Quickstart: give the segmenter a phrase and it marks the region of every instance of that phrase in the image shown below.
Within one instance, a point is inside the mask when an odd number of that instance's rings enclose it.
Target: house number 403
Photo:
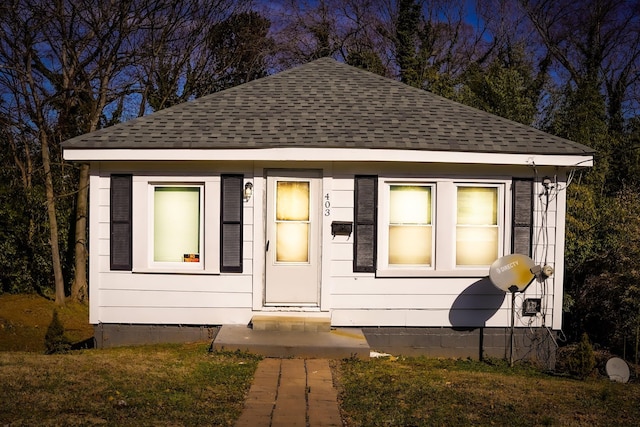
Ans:
[[[330,196],[328,192],[324,197],[325,201],[324,202],[324,216],[330,216],[331,212],[330,207],[331,207]]]

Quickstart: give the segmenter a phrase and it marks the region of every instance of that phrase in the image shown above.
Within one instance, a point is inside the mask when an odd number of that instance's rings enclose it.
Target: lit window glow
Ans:
[[[153,261],[158,262],[201,262],[200,253],[200,187],[184,187],[174,186],[168,187],[156,186],[154,190],[154,207],[153,226],[154,248]]]
[[[457,188],[457,216],[456,239],[456,265],[463,266],[470,266],[489,265],[498,258],[499,235],[498,222],[498,189],[494,187],[461,187]]]
[[[432,195],[430,186],[404,185],[390,185],[390,194],[389,237],[389,265],[432,265]]]
[[[303,223],[282,222],[276,225],[277,242],[276,249],[276,261],[281,262],[293,262],[304,263],[308,262],[308,250],[309,224]]]
[[[276,262],[282,262],[305,263],[309,262],[310,206],[309,208],[310,194],[309,182],[285,181],[279,181],[276,185]]]

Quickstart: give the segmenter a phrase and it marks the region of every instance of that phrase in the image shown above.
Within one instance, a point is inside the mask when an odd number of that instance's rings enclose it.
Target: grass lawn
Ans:
[[[99,425],[124,426],[154,426],[199,425],[232,426],[239,415],[259,358],[235,354],[210,354],[207,343],[184,345],[143,346],[102,350],[83,350],[67,354],[47,355],[18,352],[0,352],[0,425],[22,426]]]
[[[209,354],[207,342],[195,344],[142,346],[100,350],[84,350],[55,355],[20,352],[0,352],[0,425],[22,426],[85,425],[129,426],[195,425],[232,426],[240,412],[259,358],[235,353]],[[526,426],[587,426],[598,425],[636,426],[640,417],[640,383],[618,384],[601,378],[584,381],[547,375],[524,367],[507,368],[506,363],[490,364],[472,361],[419,358],[382,359],[333,361],[333,366],[345,426],[465,426],[469,425]]]
[[[36,295],[15,295],[1,294],[0,299],[0,351],[14,351],[45,352],[45,335],[53,316],[53,312],[56,307],[53,301]],[[74,344],[93,337],[93,327],[89,323],[88,306],[75,303],[68,303],[63,307],[57,308],[59,318],[64,327],[66,337]]]
[[[33,295],[5,295],[0,295],[0,426],[33,426],[92,425],[125,426],[200,425],[232,426],[239,415],[259,359],[250,355],[208,353],[209,343],[129,347],[99,350],[81,350],[63,354],[45,355],[45,334],[52,319],[55,306],[52,300]],[[93,328],[88,322],[88,309],[85,305],[69,303],[57,310],[67,338],[72,342],[80,342],[93,336]]]
[[[44,355],[44,336],[53,314],[53,302],[37,296],[0,295],[0,426],[104,425],[109,426],[232,426],[239,416],[259,358],[250,355],[233,353],[213,354],[208,351],[209,343],[146,346],[74,351],[66,354]],[[594,425],[637,426],[640,419],[640,383],[618,384],[601,377],[584,381],[546,374],[524,366],[509,368],[505,361],[489,363],[463,360],[391,357],[378,359],[333,361],[332,365],[344,422],[347,427],[404,426],[465,426],[469,425],[526,426],[590,426]],[[71,304],[57,311],[67,336],[74,343],[93,336],[86,306]]]
[[[637,426],[640,422],[640,383],[619,384],[600,377],[584,381],[548,375],[532,369],[520,366],[509,368],[506,362],[487,363],[462,360],[415,358],[393,358],[364,361],[344,361],[334,366],[340,389],[341,407],[347,426],[466,426],[470,425],[489,426]]]

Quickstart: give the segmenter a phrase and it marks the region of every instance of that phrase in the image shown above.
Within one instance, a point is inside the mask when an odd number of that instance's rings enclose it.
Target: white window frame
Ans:
[[[150,199],[150,205],[154,208],[150,210],[149,221],[149,234],[151,238],[149,252],[150,257],[148,261],[151,268],[158,269],[169,269],[176,268],[188,270],[203,270],[204,261],[206,257],[204,251],[204,183],[149,183]],[[198,189],[199,206],[198,219],[199,224],[198,231],[198,262],[158,261],[155,260],[156,235],[155,230],[155,216],[156,192],[158,188],[173,188]]]
[[[489,266],[456,266],[457,188],[474,186],[481,187],[494,187],[498,189],[498,257],[503,256],[512,233],[505,225],[510,223],[511,213],[506,207],[512,205],[510,192],[506,191],[512,179],[463,179],[455,177],[445,178],[417,178],[405,179],[399,178],[379,177],[378,184],[379,201],[378,206],[377,265],[376,277],[476,277],[488,275]],[[432,266],[418,266],[388,265],[388,240],[390,189],[391,185],[432,185],[432,237],[433,241]]]
[[[379,188],[379,202],[378,251],[378,269],[391,272],[430,271],[434,270],[436,254],[436,213],[435,209],[436,203],[436,185],[433,181],[421,180],[385,180]],[[389,264],[389,243],[390,211],[391,186],[406,186],[427,187],[431,189],[431,227],[432,231],[431,236],[432,259],[430,265],[411,265]]]
[[[220,176],[133,176],[133,272],[146,273],[219,274],[220,258]],[[200,187],[200,247],[199,262],[160,262],[154,261],[154,195],[156,187]]]

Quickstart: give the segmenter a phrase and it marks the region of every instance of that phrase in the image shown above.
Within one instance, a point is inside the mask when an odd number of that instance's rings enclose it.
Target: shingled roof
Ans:
[[[328,58],[323,58],[292,69],[188,102],[136,119],[68,140],[62,146],[68,149],[251,149],[293,147],[390,149],[493,153],[586,155],[594,151],[588,147],[488,113],[478,110]]]

